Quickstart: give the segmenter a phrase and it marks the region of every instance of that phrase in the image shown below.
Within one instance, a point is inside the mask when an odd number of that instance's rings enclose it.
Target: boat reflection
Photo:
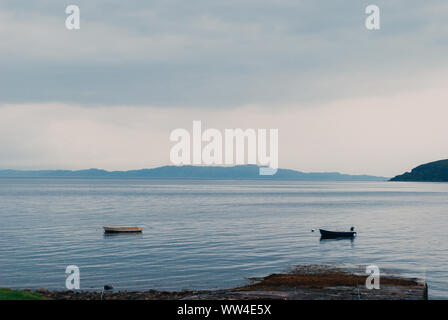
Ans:
[[[346,242],[350,242],[351,247],[353,248],[354,246],[354,237],[338,237],[334,238],[320,237],[320,238],[319,242],[322,244],[328,244],[334,242],[342,242],[340,243]]]
[[[103,233],[103,238],[117,238],[115,237],[124,238],[131,237],[135,238],[136,237],[141,238],[143,237],[143,233],[139,232],[128,232],[122,233],[116,232],[118,233]]]

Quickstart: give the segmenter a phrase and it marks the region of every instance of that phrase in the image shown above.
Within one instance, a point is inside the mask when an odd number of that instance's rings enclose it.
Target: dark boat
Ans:
[[[353,238],[356,234],[356,232],[354,231],[328,231],[323,229],[319,229],[322,238]]]

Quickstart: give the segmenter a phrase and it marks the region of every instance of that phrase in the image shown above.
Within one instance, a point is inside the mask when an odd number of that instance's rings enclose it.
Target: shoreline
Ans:
[[[217,290],[199,290],[165,291],[152,289],[145,291],[117,291],[109,290],[104,292],[98,291],[66,290],[62,291],[41,289],[24,291],[40,295],[43,299],[54,300],[261,300],[390,300],[428,300],[428,287],[425,281],[414,278],[407,278],[389,275],[380,277],[380,289],[367,289],[365,284],[368,275],[358,273],[353,270],[319,265],[310,266],[299,266],[287,273],[274,274],[260,278],[250,278],[248,284],[236,288]]]

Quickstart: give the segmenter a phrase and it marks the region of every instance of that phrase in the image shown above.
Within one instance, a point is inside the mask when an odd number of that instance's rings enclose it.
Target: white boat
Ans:
[[[143,228],[141,227],[131,227],[113,226],[104,226],[104,232],[107,233],[137,233],[142,232]]]

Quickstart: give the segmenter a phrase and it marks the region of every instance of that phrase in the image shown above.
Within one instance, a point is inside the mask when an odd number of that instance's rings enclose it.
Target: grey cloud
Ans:
[[[445,38],[448,34],[446,19],[448,8],[444,1],[375,1],[382,10],[382,30],[371,33],[364,28],[364,10],[370,1],[288,1],[261,0],[193,1],[72,1],[81,7],[81,31],[70,32],[64,29],[65,6],[72,3],[47,0],[36,2],[14,0],[1,2],[0,36],[4,39],[0,45],[0,103],[48,102],[55,101],[88,105],[135,105],[229,107],[252,103],[265,104],[282,103],[304,105],[344,98],[393,93],[430,82],[433,73],[447,67]]]

